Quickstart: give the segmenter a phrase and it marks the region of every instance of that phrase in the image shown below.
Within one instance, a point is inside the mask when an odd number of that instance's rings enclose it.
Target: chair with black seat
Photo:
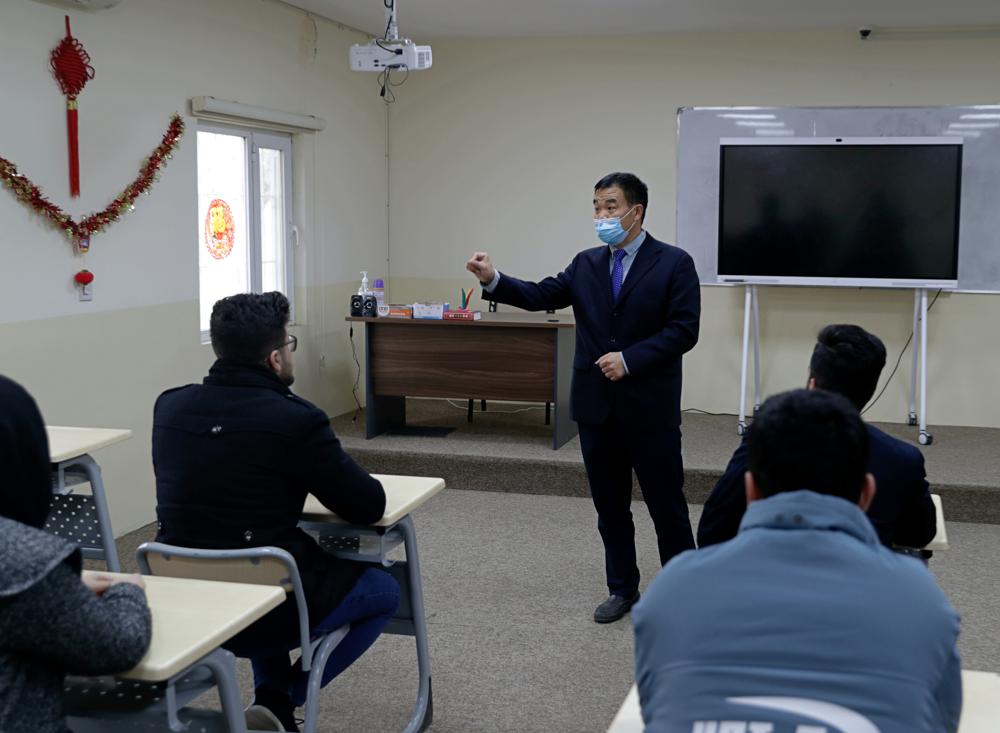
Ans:
[[[195,549],[154,542],[141,544],[135,553],[140,570],[144,574],[218,581],[280,586],[288,593],[293,593],[297,604],[301,655],[300,664],[303,671],[308,673],[307,694],[305,706],[304,733],[315,733],[318,721],[318,703],[322,674],[329,656],[350,630],[347,624],[315,639],[311,638],[309,617],[302,581],[294,558],[285,550],[275,547],[264,547],[224,550]]]

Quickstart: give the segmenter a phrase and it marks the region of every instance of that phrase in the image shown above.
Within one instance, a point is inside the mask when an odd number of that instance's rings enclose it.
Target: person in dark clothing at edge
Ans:
[[[400,589],[394,578],[383,570],[335,558],[297,526],[308,494],[316,496],[325,506],[350,523],[371,524],[382,517],[385,507],[384,489],[343,450],[324,411],[292,393],[296,337],[288,334],[289,302],[282,293],[238,294],[216,302],[209,325],[213,350],[218,358],[202,383],[164,391],[154,409],[153,456],[157,493],[158,541],[187,547],[223,549],[272,546],[284,549],[295,558],[302,580],[314,636],[350,623],[350,631],[329,658],[322,679],[323,686],[347,668],[376,640],[399,606]],[[251,659],[255,688],[254,705],[247,710],[248,727],[297,731],[293,709],[305,703],[307,674],[289,662],[289,652],[299,646],[296,599],[290,594],[284,603],[224,645],[235,654]]]
[[[4,468],[4,479],[0,484],[0,730],[4,733],[67,733],[62,701],[65,675],[103,675],[124,672],[139,663],[149,646],[152,629],[142,578],[137,575],[107,575],[92,572],[81,578],[81,551],[76,545],[43,530],[50,510],[52,491],[48,441],[43,420],[33,399],[19,384],[0,376],[0,463]]]
[[[865,424],[871,441],[868,468],[877,481],[878,491],[867,514],[884,546],[890,547],[921,548],[933,538],[936,532],[936,517],[927,482],[923,457],[919,449],[889,435],[869,424]],[[810,363],[807,389],[818,388],[845,396],[860,410],[871,400],[886,361],[886,350],[880,338],[855,325],[834,324],[820,330]],[[707,500],[699,523],[697,536],[698,546],[703,547],[726,541],[735,537],[747,506],[744,485],[744,475],[748,468],[748,440],[746,435]]]

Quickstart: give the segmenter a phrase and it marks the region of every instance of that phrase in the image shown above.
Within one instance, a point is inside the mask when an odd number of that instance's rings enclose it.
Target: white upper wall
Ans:
[[[676,114],[678,107],[704,105],[938,105],[993,102],[1000,88],[994,65],[998,40],[861,42],[844,33],[721,33],[574,39],[434,42],[434,68],[409,76],[392,111],[392,271],[419,277],[461,277],[464,258],[473,247],[494,252],[498,265],[529,275],[561,269],[579,249],[593,244],[591,189],[600,176],[613,170],[634,171],[651,187],[647,228],[658,237],[672,242],[675,229]]]
[[[836,29],[850,33],[860,26],[911,27],[981,25],[1000,22],[1000,7],[992,0],[885,0],[875,3],[870,0],[839,0],[835,2],[792,0],[749,0],[724,2],[700,0],[544,0],[397,0],[400,33],[422,43],[425,38],[481,38],[599,36],[709,30]],[[386,26],[383,5],[377,2],[352,0],[288,0],[292,4],[379,35]]]
[[[63,8],[20,0],[0,3],[0,81],[4,113],[0,115],[0,155],[14,162],[52,201],[77,217],[104,208],[136,175],[143,160],[158,145],[175,110],[185,116],[189,130],[149,196],[139,198],[135,211],[94,238],[86,259],[74,257],[68,238],[28,211],[9,191],[0,191],[0,244],[6,264],[0,268],[0,323],[197,300],[198,292],[195,120],[187,115],[190,96],[209,95],[277,109],[315,114],[328,120],[325,132],[295,137],[298,182],[309,187],[303,200],[296,200],[302,247],[299,285],[324,285],[350,279],[371,258],[357,254],[360,246],[384,250],[384,110],[373,77],[348,71],[347,48],[362,36],[272,0],[169,0],[129,0],[112,9],[98,12],[70,12],[73,32],[91,56],[96,73],[79,97],[81,197],[75,201],[68,196],[65,100],[49,69],[49,52],[64,35]],[[83,265],[95,272],[94,302],[79,303],[71,277]]]
[[[678,107],[703,105],[884,106],[995,103],[1000,88],[995,37],[877,41],[863,42],[845,32],[716,33],[563,39],[434,41],[434,68],[409,77],[392,110],[391,288],[412,277],[403,290],[415,297],[456,297],[459,285],[473,283],[463,265],[473,250],[487,250],[500,270],[531,280],[560,271],[578,251],[596,244],[591,221],[593,184],[611,170],[634,171],[651,188],[647,229],[661,240],[674,241],[676,217],[676,114]],[[763,394],[803,385],[817,330],[829,322],[855,322],[882,336],[890,353],[890,368],[912,329],[912,296],[909,292],[803,289],[761,289]],[[1000,426],[1000,396],[982,387],[993,383],[1000,350],[995,328],[1000,315],[1000,296],[944,295],[930,317],[929,418],[932,424]],[[686,361],[683,407],[723,412],[736,411],[743,295],[738,290],[705,287],[701,341]],[[906,418],[909,355],[884,397],[868,417],[899,422]]]
[[[350,72],[346,50],[363,36],[273,0],[126,0],[112,10],[93,13],[71,12],[73,30],[93,59],[96,75],[79,97],[82,199],[71,202],[68,193],[64,98],[48,70],[49,52],[64,34],[63,8],[25,0],[0,0],[0,156],[11,159],[57,203],[77,215],[102,208],[135,177],[141,162],[159,142],[173,111],[185,113],[190,96],[206,95],[326,118],[325,131],[294,136],[295,219],[301,234],[296,252],[296,391],[335,415],[350,408],[354,365],[343,316],[356,271],[385,260],[385,111],[373,76]],[[0,370],[32,392],[49,424],[130,428],[134,439],[99,453],[115,529],[118,535],[152,521],[155,496],[150,450],[153,403],[162,390],[201,380],[214,358],[210,348],[199,343],[198,250],[201,245],[196,196],[195,119],[188,117],[189,129],[180,150],[148,197],[140,197],[136,211],[94,239],[85,265],[96,273],[93,303],[79,303],[70,278],[83,264],[64,237],[26,210],[6,189],[0,191]]]

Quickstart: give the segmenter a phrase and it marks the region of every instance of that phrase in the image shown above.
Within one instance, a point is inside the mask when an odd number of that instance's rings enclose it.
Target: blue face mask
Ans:
[[[594,219],[594,225],[596,234],[599,239],[606,244],[611,245],[617,245],[624,241],[628,235],[628,230],[624,229],[621,224],[621,217],[613,217],[602,219]],[[629,228],[630,230],[638,220],[636,219]],[[633,207],[625,214],[627,215],[636,207]]]

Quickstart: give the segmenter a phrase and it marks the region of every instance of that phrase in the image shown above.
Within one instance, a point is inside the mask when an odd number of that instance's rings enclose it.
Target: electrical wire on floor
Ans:
[[[680,411],[683,413],[687,413],[700,414],[710,416],[716,416],[737,417],[736,413],[716,412],[712,412],[696,408],[687,408]]]
[[[543,405],[534,405],[532,406],[509,410],[503,410],[491,409],[483,413],[476,413],[479,414],[512,414],[530,411],[541,410],[545,409]],[[467,404],[460,404],[451,399],[447,399],[446,402],[451,406],[464,411],[468,409]]]
[[[862,416],[870,410],[879,400],[883,395],[900,367],[901,361],[907,349],[911,344],[915,335],[912,330],[909,337],[901,350],[893,368],[882,388],[878,393],[860,413]],[[927,311],[929,313],[943,291],[939,289],[928,306]]]
[[[356,406],[356,411],[351,420],[352,424],[356,424],[358,416],[362,410],[357,390],[360,382],[361,374],[361,369],[356,350],[354,338],[353,325],[349,329],[349,334],[353,359],[356,366],[356,376],[352,388],[352,393]]]

